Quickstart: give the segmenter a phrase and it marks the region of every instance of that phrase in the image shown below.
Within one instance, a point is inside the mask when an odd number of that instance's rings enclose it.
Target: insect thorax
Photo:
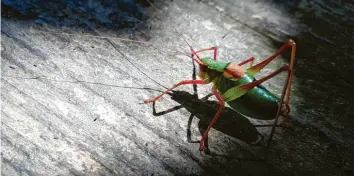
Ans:
[[[210,83],[216,81],[214,80],[221,76],[229,63],[221,62],[215,60],[209,57],[204,57],[206,58],[202,58],[201,61],[204,65],[200,65],[200,68],[199,77],[207,83]]]
[[[199,77],[207,83],[213,83],[215,88],[216,88],[220,91],[223,92],[230,88],[241,84],[246,83],[252,82],[253,78],[253,77],[248,78],[248,77],[245,70],[237,65],[235,65],[229,62],[225,62],[217,61],[209,57],[205,57],[207,58],[202,58],[201,60],[204,65],[201,65],[200,68]],[[239,76],[236,78],[229,74],[230,70],[232,71],[234,75]]]
[[[252,76],[246,72],[243,75],[243,68],[241,69],[237,68],[240,66],[232,67],[232,64],[215,61],[207,58],[203,58],[202,61],[204,65],[202,65],[199,73],[199,77],[207,83],[213,83],[213,87],[217,89],[221,96],[224,97],[224,95],[228,90],[236,88],[238,86],[247,84],[255,81],[256,79]],[[274,118],[276,111],[277,113],[278,104],[280,100],[277,96],[274,95],[262,86],[258,85],[249,91],[245,94],[238,98],[227,102],[230,107],[240,113],[246,116],[251,117],[255,117],[259,119],[266,119],[268,120]],[[236,72],[240,72],[243,77],[237,78],[231,77],[226,73],[236,67]]]
[[[225,62],[217,61],[209,57],[204,57],[206,58],[202,58],[201,61],[203,64],[204,65],[200,65],[200,69],[199,76],[200,78],[208,83],[215,82],[213,83],[217,83],[217,80],[221,78],[222,77],[224,77],[228,79],[232,79],[232,75],[231,75],[226,71],[228,67],[232,66],[234,65],[230,63],[232,62]],[[243,72],[242,75],[238,79],[243,77]]]
[[[208,84],[208,83],[212,83],[214,87],[220,91],[221,91],[220,88],[222,89],[226,86],[234,86],[234,82],[231,80],[225,77],[225,69],[222,69],[222,67],[227,68],[225,67],[229,64],[227,63],[218,62],[213,60],[211,61],[213,62],[208,62],[213,64],[206,66],[201,66],[201,68],[198,76]]]

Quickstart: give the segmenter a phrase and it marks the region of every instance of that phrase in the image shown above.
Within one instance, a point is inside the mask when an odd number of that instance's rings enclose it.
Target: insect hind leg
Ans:
[[[250,62],[250,67],[252,67],[255,59],[254,57],[250,57],[250,58],[238,64],[240,66],[241,66],[249,62]]]
[[[290,112],[290,106],[288,104],[284,103],[281,108],[282,108],[281,111],[281,115],[284,117],[287,117]],[[285,118],[284,118],[282,122],[283,125],[285,122]]]
[[[291,39],[283,45],[278,51],[268,58],[257,64],[248,69],[247,68],[247,73],[253,76],[256,74],[267,65],[272,61],[278,56],[284,52],[285,52],[288,47],[292,47],[291,54],[289,69],[289,73],[287,81],[285,96],[286,99],[284,103],[286,107],[287,106],[289,105],[291,89],[293,73],[294,69],[295,58],[296,48],[296,43],[292,40]],[[286,118],[285,117],[282,123],[284,126],[286,119]],[[290,109],[288,106],[288,110],[290,113]],[[288,112],[284,113],[287,115]]]
[[[288,114],[290,113],[290,108],[288,104],[289,103],[285,101],[285,98],[288,94],[290,90],[291,82],[292,71],[289,66],[288,73],[288,75],[285,83],[283,89],[281,96],[279,105],[275,118],[270,135],[268,139],[267,146],[268,147],[269,147],[275,131],[275,127],[276,127],[278,122],[279,116],[284,116],[284,118],[281,124],[283,124],[280,126],[285,126],[286,119],[288,118]],[[288,98],[287,101],[289,100],[289,97],[286,98]],[[285,110],[284,108],[285,106]]]
[[[254,75],[256,74],[272,61],[278,56],[284,52],[285,52],[288,47],[292,47],[292,50],[290,64],[290,70],[291,68],[292,70],[295,59],[295,57],[296,45],[294,41],[290,39],[290,40],[283,45],[280,49],[271,56],[270,57],[255,65],[248,69],[249,73],[250,71],[252,75]]]

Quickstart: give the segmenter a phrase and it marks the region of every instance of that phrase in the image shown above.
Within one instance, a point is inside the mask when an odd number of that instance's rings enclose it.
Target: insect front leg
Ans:
[[[213,47],[199,50],[194,52],[194,54],[193,53],[192,51],[192,59],[195,53],[196,54],[202,52],[210,50],[214,50],[214,52],[213,59],[216,60],[217,56],[217,47],[215,46]]]
[[[206,151],[208,149],[205,146],[205,140],[207,139],[208,133],[211,128],[215,123],[219,117],[223,110],[225,105],[225,101],[223,100],[221,96],[217,90],[218,89],[213,88],[213,93],[216,97],[220,104],[220,106],[217,112],[212,120],[206,130],[203,134],[202,138],[200,142],[200,149],[198,150],[202,151]]]
[[[153,99],[144,100],[144,103],[148,103],[157,101],[160,98],[165,94],[181,85],[192,84],[206,84],[204,80],[184,80],[180,82],[172,87],[168,89],[164,92],[159,95]]]

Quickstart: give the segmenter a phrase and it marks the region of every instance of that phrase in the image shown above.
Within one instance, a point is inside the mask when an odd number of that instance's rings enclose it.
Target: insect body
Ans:
[[[235,87],[255,81],[255,78],[246,72],[246,70],[239,66],[228,63],[220,62],[216,61],[211,58],[202,58],[202,63],[208,66],[201,66],[203,70],[199,73],[199,77],[207,83],[213,83],[215,87],[222,96],[223,100],[226,101],[229,106],[238,112],[246,116],[252,117],[258,119],[268,120],[273,119],[276,113],[280,99],[276,96],[260,85],[255,86],[255,87],[247,92],[242,96],[238,98],[232,98],[232,93]],[[236,76],[240,79],[232,79],[233,77],[226,71],[233,69],[235,74],[240,74]]]
[[[213,47],[196,51],[193,48],[171,22],[167,20],[184,41],[189,47],[192,53],[191,58],[199,65],[200,71],[199,76],[202,80],[184,80],[175,85],[153,99],[143,101],[146,103],[155,102],[166,93],[181,85],[190,84],[207,84],[212,83],[213,87],[212,91],[220,103],[220,107],[204,133],[200,142],[200,150],[207,150],[204,143],[208,135],[209,131],[220,115],[224,107],[226,102],[236,111],[244,115],[260,119],[275,119],[270,136],[268,140],[268,146],[272,138],[280,114],[285,117],[290,113],[289,103],[292,78],[295,59],[296,45],[294,41],[290,40],[283,45],[278,51],[268,58],[253,66],[254,58],[252,57],[238,64],[228,63],[216,61],[217,57],[217,47]],[[290,65],[285,65],[272,73],[258,80],[253,77],[264,68],[268,64],[287,49],[288,47],[292,47]],[[273,77],[282,72],[283,71],[287,71],[288,73],[282,93],[281,97],[276,96],[262,86],[261,83]],[[198,53],[202,52],[212,50],[214,51],[213,58],[200,58]],[[251,67],[247,69],[242,68],[241,66],[249,62],[251,63]],[[151,6],[158,10],[149,0],[147,0]],[[286,118],[284,118],[283,123],[284,124]]]
[[[267,120],[275,118],[275,122],[270,136],[268,142],[268,146],[272,136],[277,122],[280,115],[287,116],[290,111],[288,104],[290,95],[291,83],[295,58],[296,44],[291,40],[289,40],[273,55],[252,67],[254,59],[253,57],[239,64],[235,64],[217,61],[216,60],[217,48],[213,47],[206,49],[195,51],[191,46],[192,55],[192,59],[199,64],[200,71],[199,76],[202,80],[185,80],[180,82],[153,99],[144,101],[145,103],[154,102],[169,91],[181,85],[190,84],[213,84],[213,93],[218,100],[221,106],[206,130],[200,142],[200,150],[206,150],[204,142],[208,135],[209,131],[220,115],[224,107],[226,102],[236,111],[247,116]],[[289,47],[292,47],[290,66],[286,65],[266,76],[257,80],[253,77],[263,68]],[[260,84],[282,72],[283,71],[288,71],[288,75],[280,98],[273,94]],[[198,53],[208,50],[214,50],[214,58],[199,58]],[[251,68],[245,69],[241,66],[251,61]]]

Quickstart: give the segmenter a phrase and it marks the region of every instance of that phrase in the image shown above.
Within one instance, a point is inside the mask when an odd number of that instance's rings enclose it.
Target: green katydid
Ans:
[[[193,48],[179,31],[175,28],[171,22],[167,20],[190,48],[191,52],[191,58],[199,65],[200,71],[199,76],[201,80],[184,80],[170,88],[153,99],[145,100],[144,103],[154,103],[165,94],[181,85],[192,84],[213,84],[213,88],[212,91],[221,105],[218,110],[213,119],[204,133],[200,141],[200,146],[199,151],[206,151],[205,141],[211,128],[215,123],[222,112],[226,102],[232,109],[246,116],[267,120],[275,118],[275,119],[270,136],[268,140],[268,146],[273,136],[276,124],[280,115],[285,117],[282,123],[284,126],[286,118],[290,111],[289,104],[293,72],[293,68],[295,60],[296,45],[294,41],[290,40],[287,42],[274,54],[260,63],[253,66],[254,58],[252,57],[238,64],[234,64],[230,62],[225,62],[217,61],[217,47],[213,47],[196,51]],[[256,80],[254,76],[258,73],[268,64],[287,49],[288,47],[292,47],[290,65],[285,65],[272,73],[260,79]],[[273,94],[260,84],[277,75],[286,70],[288,73],[286,81],[280,98]],[[200,58],[198,53],[209,50],[213,50],[214,52],[213,58],[209,57]],[[251,66],[248,70],[240,66],[250,62]],[[154,5],[147,0],[151,6],[158,10]]]

